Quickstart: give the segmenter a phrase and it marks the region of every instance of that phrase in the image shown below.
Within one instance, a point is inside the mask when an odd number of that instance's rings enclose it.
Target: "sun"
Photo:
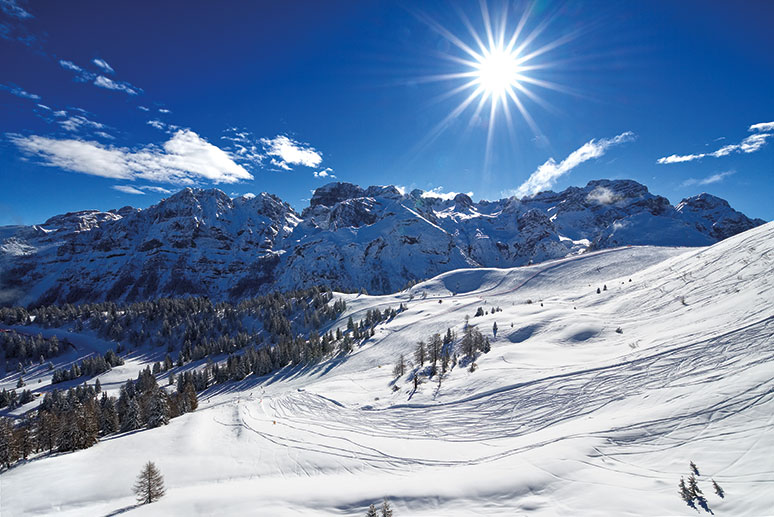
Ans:
[[[551,17],[531,21],[534,5],[528,4],[520,14],[509,10],[507,3],[500,13],[491,13],[485,0],[480,0],[482,27],[477,28],[462,11],[457,11],[467,34],[458,34],[448,29],[429,16],[417,13],[418,17],[450,44],[450,50],[439,53],[442,60],[438,63],[448,72],[429,75],[417,79],[421,82],[451,82],[457,84],[438,96],[439,100],[459,96],[461,100],[444,119],[439,122],[418,145],[418,148],[428,145],[464,113],[470,112],[469,127],[480,126],[482,120],[488,122],[485,164],[489,159],[498,113],[503,115],[511,135],[515,135],[514,111],[518,113],[536,137],[544,135],[527,109],[533,105],[552,108],[535,90],[551,90],[578,95],[573,89],[547,79],[543,72],[573,61],[566,54],[560,59],[555,54],[566,44],[580,35],[584,29],[580,27],[553,39],[546,39],[546,29],[551,23]]]
[[[517,54],[502,48],[496,47],[483,52],[473,68],[478,72],[477,83],[484,93],[492,98],[493,103],[505,99],[506,95],[514,93],[513,89],[520,86],[520,68]]]

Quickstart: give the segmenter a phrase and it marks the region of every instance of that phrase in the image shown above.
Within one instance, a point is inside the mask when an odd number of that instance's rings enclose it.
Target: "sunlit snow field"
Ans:
[[[376,334],[350,355],[306,368],[284,369],[268,377],[215,386],[200,396],[200,408],[159,428],[111,436],[88,450],[33,459],[0,474],[0,515],[111,515],[125,511],[130,515],[361,515],[384,496],[392,501],[396,516],[516,515],[693,515],[677,494],[677,483],[694,460],[700,471],[699,483],[716,515],[772,515],[774,497],[774,222],[705,248],[628,247],[596,252],[522,268],[453,270],[398,294],[384,296],[344,295],[349,308],[334,325],[344,327],[349,316],[357,320],[369,309],[407,305],[408,310],[376,328]],[[396,381],[391,369],[401,352],[409,359],[417,342],[450,328],[461,335],[466,317],[492,340],[492,351],[478,358],[476,371],[457,366],[438,384],[436,376],[414,391],[408,373]],[[154,460],[164,476],[169,493],[156,504],[135,507],[131,486],[143,463]],[[156,357],[138,356],[99,378],[110,392]],[[79,348],[109,346],[87,337],[80,337]],[[30,387],[50,374],[40,369],[27,379]],[[725,500],[713,494],[710,478],[725,488]],[[0,388],[13,388],[17,376],[9,375]],[[473,317],[479,306],[490,314]]]

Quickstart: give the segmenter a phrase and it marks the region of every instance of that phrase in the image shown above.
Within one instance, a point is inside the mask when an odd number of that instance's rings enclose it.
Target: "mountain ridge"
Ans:
[[[232,198],[218,189],[186,188],[145,209],[126,207],[106,212],[87,210],[54,216],[40,225],[0,228],[0,303],[29,305],[109,300],[131,301],[181,295],[205,295],[215,299],[231,299],[274,291],[324,284],[340,290],[365,290],[378,294],[392,293],[411,283],[454,269],[476,267],[513,267],[597,249],[629,245],[706,246],[764,223],[738,212],[723,199],[704,193],[684,199],[675,206],[634,180],[599,180],[559,192],[547,191],[528,197],[475,202],[463,193],[451,199],[419,190],[406,193],[394,186],[360,186],[343,182],[329,183],[315,190],[309,205],[300,213],[272,193]]]

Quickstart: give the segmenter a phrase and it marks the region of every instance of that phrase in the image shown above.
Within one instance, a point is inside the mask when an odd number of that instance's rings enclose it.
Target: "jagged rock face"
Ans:
[[[218,300],[321,284],[344,290],[366,289],[373,294],[401,290],[409,281],[421,280],[453,269],[471,267],[509,267],[566,256],[583,250],[633,244],[672,245],[706,245],[764,223],[735,211],[723,200],[707,194],[685,199],[676,208],[637,182],[626,180],[601,180],[560,192],[544,192],[529,198],[474,202],[465,193],[446,200],[417,189],[406,195],[393,186],[372,186],[365,189],[349,183],[333,183],[317,189],[301,216],[275,195],[233,198],[218,190],[185,189],[145,210],[126,207],[108,212],[84,211],[53,217],[40,226],[0,228],[0,303],[40,304],[106,300],[129,301],[181,295],[205,295]]]
[[[703,193],[699,195],[684,199],[676,207],[677,211],[693,221],[697,229],[703,233],[707,233],[717,240],[721,240],[751,228],[766,223],[761,219],[751,219],[739,212],[732,209],[727,201],[707,193]]]

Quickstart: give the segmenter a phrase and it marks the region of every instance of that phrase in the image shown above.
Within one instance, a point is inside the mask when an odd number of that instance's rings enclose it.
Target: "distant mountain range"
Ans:
[[[300,214],[278,197],[265,193],[233,199],[220,190],[187,188],[144,210],[127,207],[107,212],[89,210],[55,216],[41,225],[0,227],[0,303],[28,305],[98,301],[135,301],[166,296],[205,295],[217,301],[319,284],[342,290],[366,289],[370,294],[394,292],[410,283],[458,268],[517,266],[596,249],[630,245],[705,246],[765,223],[736,211],[724,200],[706,193],[690,197],[673,207],[666,198],[651,194],[645,186],[630,180],[598,180],[557,193],[549,191],[530,197],[473,202],[465,193],[448,200],[418,189],[406,194],[393,186],[372,186],[365,189],[349,183],[331,183],[316,190],[309,204]]]

